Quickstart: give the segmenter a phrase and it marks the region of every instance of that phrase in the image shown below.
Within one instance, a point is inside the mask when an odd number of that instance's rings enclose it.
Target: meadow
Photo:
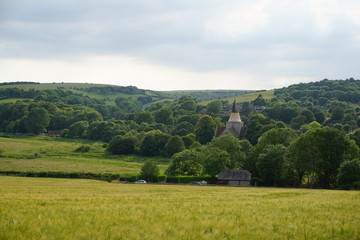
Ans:
[[[297,189],[221,187],[207,186],[132,184],[109,183],[101,181],[78,179],[57,179],[9,177],[1,176],[0,181],[0,239],[158,239],[319,239],[360,239],[360,191],[340,191]]]
[[[218,100],[227,101],[231,104],[234,100],[235,99],[237,103],[244,102],[250,102],[255,100],[258,96],[260,94],[262,95],[264,99],[269,100],[275,97],[274,92],[274,90],[267,90],[269,91],[264,91],[248,93],[233,97],[225,98],[218,99]],[[207,100],[205,101],[201,101],[200,104],[204,106],[213,101],[215,100]]]
[[[0,137],[0,171],[43,172],[80,172],[103,173],[111,173],[120,174],[120,176],[127,177],[139,173],[141,167],[146,160],[151,159],[156,160],[159,164],[160,171],[163,173],[167,167],[169,160],[161,157],[145,157],[134,155],[118,155],[114,156],[106,154],[103,146],[104,142],[99,142],[81,139],[68,139],[56,137],[42,136],[35,136],[13,135],[10,137]],[[76,149],[85,145],[91,147],[89,152],[75,152]]]

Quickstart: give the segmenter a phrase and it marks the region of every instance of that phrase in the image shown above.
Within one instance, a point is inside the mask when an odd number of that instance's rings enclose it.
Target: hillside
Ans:
[[[6,95],[4,91],[6,89],[11,89],[15,88],[21,91],[12,93],[9,97],[12,97],[18,95],[25,95],[25,98],[32,98],[36,95],[28,96],[20,92],[39,91],[66,91],[69,93],[73,93],[79,96],[84,96],[100,100],[109,105],[115,105],[115,99],[118,97],[127,97],[135,100],[142,97],[142,98],[146,97],[148,99],[144,103],[156,102],[163,100],[175,100],[185,95],[190,96],[199,101],[237,96],[254,91],[248,90],[199,90],[177,91],[158,91],[139,89],[133,86],[120,86],[104,84],[80,83],[45,83],[23,82],[19,82],[15,83],[0,83],[0,99],[4,99]]]
[[[245,126],[240,133],[240,140],[229,134],[214,138],[215,129],[226,125],[232,107],[221,98],[208,102],[198,102],[193,97],[178,91],[169,93],[180,98],[172,99],[153,91],[139,89],[135,87],[91,86],[69,85],[70,90],[65,89],[26,90],[5,85],[0,88],[3,99],[0,103],[0,130],[4,135],[13,134],[10,138],[3,138],[0,147],[2,168],[7,170],[36,171],[73,171],[110,172],[129,175],[138,173],[143,163],[148,159],[155,159],[164,174],[165,169],[170,177],[182,175],[191,176],[214,176],[224,169],[246,169],[250,171],[257,184],[267,186],[303,186],[322,188],[360,188],[360,179],[346,184],[338,181],[338,177],[342,164],[349,163],[356,165],[360,154],[360,81],[352,79],[342,80],[325,80],[317,82],[297,84],[271,91],[249,93],[235,97],[226,98],[229,102],[236,98],[237,106]],[[85,94],[104,96],[111,93],[118,94],[113,105],[106,104],[106,97],[96,98]],[[206,93],[211,97],[238,93],[222,91],[200,91],[199,96]],[[164,97],[161,101],[152,102],[151,94]],[[90,146],[90,150],[79,153],[73,151],[83,145],[86,150]],[[48,134],[45,141],[37,136],[40,134]]]

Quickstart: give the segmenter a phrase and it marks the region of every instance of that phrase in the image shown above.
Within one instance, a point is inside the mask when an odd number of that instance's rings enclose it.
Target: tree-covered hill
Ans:
[[[342,80],[325,80],[317,82],[297,84],[271,91],[250,93],[225,99],[219,97],[237,92],[207,91],[199,91],[198,98],[207,95],[215,100],[200,103],[194,96],[195,92],[159,92],[139,89],[133,86],[124,87],[89,84],[63,84],[44,85],[31,83],[0,86],[0,132],[24,134],[54,133],[72,139],[87,139],[107,142],[107,154],[122,155],[133,154],[146,157],[159,156],[171,158],[171,163],[167,171],[167,175],[215,175],[223,169],[248,169],[253,175],[253,180],[262,185],[273,186],[303,186],[327,188],[334,188],[338,186],[360,186],[360,173],[350,180],[338,176],[346,176],[348,169],[359,164],[360,152],[360,105],[359,100],[360,90],[360,81],[352,79]],[[237,108],[245,125],[244,135],[238,140],[231,135],[214,138],[216,126],[224,126],[228,120],[233,98],[237,98]]]

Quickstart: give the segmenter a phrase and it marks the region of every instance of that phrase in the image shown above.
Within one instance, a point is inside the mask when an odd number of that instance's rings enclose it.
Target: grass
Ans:
[[[0,177],[0,239],[145,239],[313,239],[360,239],[360,192],[319,190],[260,188],[213,187],[206,186],[118,184],[92,180]]]
[[[145,161],[149,159],[156,160],[159,164],[160,172],[163,173],[167,167],[169,160],[161,157],[145,157],[134,155],[118,155],[114,156],[105,154],[105,149],[102,147],[103,143],[94,141],[75,139],[67,139],[54,137],[40,136],[33,137],[25,136],[19,136],[17,137],[0,137],[0,170],[7,171],[24,171],[44,172],[48,171],[57,172],[81,172],[104,173],[116,173],[122,176],[129,176],[140,172],[140,168]],[[91,145],[91,151],[79,154],[73,151],[83,145]]]
[[[241,95],[234,97],[219,99],[215,99],[218,100],[226,100],[231,103],[232,103],[234,99],[239,103],[240,102],[248,102],[253,101],[257,98],[259,94],[262,94],[263,98],[268,100],[274,98],[274,90],[267,90],[269,91],[254,92]],[[206,100],[208,101],[203,101],[199,103],[204,106],[213,101],[216,101],[214,100]]]

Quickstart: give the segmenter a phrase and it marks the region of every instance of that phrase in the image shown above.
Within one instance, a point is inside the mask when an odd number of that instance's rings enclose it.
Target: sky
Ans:
[[[100,83],[124,86],[133,85],[139,88],[157,90],[245,89],[254,90],[279,88],[298,83],[332,79],[360,78],[359,66],[360,46],[360,1],[356,0],[200,0],[29,0],[0,0],[0,82],[27,81],[44,82],[73,82]]]

